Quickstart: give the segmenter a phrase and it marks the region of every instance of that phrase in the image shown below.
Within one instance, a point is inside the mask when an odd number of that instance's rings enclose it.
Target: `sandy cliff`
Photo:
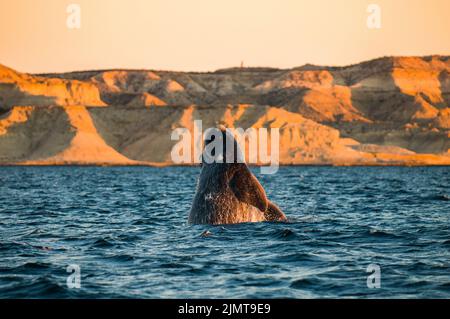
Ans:
[[[266,68],[231,68],[209,73],[192,73],[140,70],[113,70],[34,75],[21,73],[0,64],[0,164],[144,164],[149,163],[172,164],[170,152],[175,142],[170,140],[171,131],[179,126],[193,129],[193,120],[202,120],[205,128],[221,123],[229,127],[265,127],[280,128],[280,162],[284,164],[389,165],[424,165],[450,164],[450,58],[445,56],[425,57],[386,57],[345,67],[324,67],[311,65],[285,70]]]

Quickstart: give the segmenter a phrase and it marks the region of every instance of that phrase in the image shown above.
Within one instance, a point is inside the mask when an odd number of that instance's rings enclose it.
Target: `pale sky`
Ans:
[[[128,68],[191,71],[212,71],[219,68],[239,66],[242,60],[245,66],[267,66],[285,68],[298,66],[308,63],[324,65],[346,65],[386,55],[420,55],[441,54],[450,55],[450,0],[68,0],[0,0],[0,63],[24,72],[52,72],[112,68]],[[81,29],[69,29],[65,23],[68,17],[67,6],[72,3],[79,4],[81,11]],[[367,28],[368,5],[374,3],[380,6],[381,12],[381,29],[371,29]]]

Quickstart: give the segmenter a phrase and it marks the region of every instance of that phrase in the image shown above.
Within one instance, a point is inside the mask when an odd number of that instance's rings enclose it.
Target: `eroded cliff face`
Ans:
[[[310,65],[286,70],[263,68],[225,69],[210,73],[191,73],[139,70],[115,70],[36,75],[20,73],[0,65],[0,164],[173,164],[170,153],[175,142],[170,137],[174,128],[185,127],[193,131],[194,120],[202,120],[203,128],[224,124],[228,127],[280,128],[280,163],[285,164],[331,164],[342,165],[403,164],[407,165],[430,164],[450,164],[450,58],[442,56],[414,57],[382,58],[346,67],[322,67]]]

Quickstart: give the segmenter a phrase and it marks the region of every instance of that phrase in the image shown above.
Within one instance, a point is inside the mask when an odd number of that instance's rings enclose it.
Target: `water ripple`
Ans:
[[[186,167],[165,168],[131,167],[3,167],[0,172],[0,298],[7,298],[210,298],[214,297],[251,298],[334,298],[338,297],[389,298],[450,298],[450,205],[449,167],[412,168],[392,167],[282,167],[276,175],[257,175],[271,200],[277,203],[289,217],[289,223],[265,223],[216,226],[185,225],[194,193],[199,169]],[[369,289],[366,284],[369,264],[378,264],[381,268],[382,289]],[[68,265],[79,265],[81,273],[81,289],[71,289],[66,285]]]

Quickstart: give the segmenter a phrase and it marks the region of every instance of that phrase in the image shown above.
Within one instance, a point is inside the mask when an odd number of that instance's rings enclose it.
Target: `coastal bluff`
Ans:
[[[194,120],[202,120],[204,128],[222,124],[228,127],[280,128],[280,164],[289,165],[450,165],[450,56],[435,56],[423,57],[385,57],[348,66],[336,67],[309,65],[288,69],[262,68],[231,68],[208,72],[184,72],[149,70],[98,70],[52,74],[26,74],[0,64],[0,165],[173,165],[170,154],[175,141],[171,141],[171,133],[175,128],[184,127],[193,130]]]

